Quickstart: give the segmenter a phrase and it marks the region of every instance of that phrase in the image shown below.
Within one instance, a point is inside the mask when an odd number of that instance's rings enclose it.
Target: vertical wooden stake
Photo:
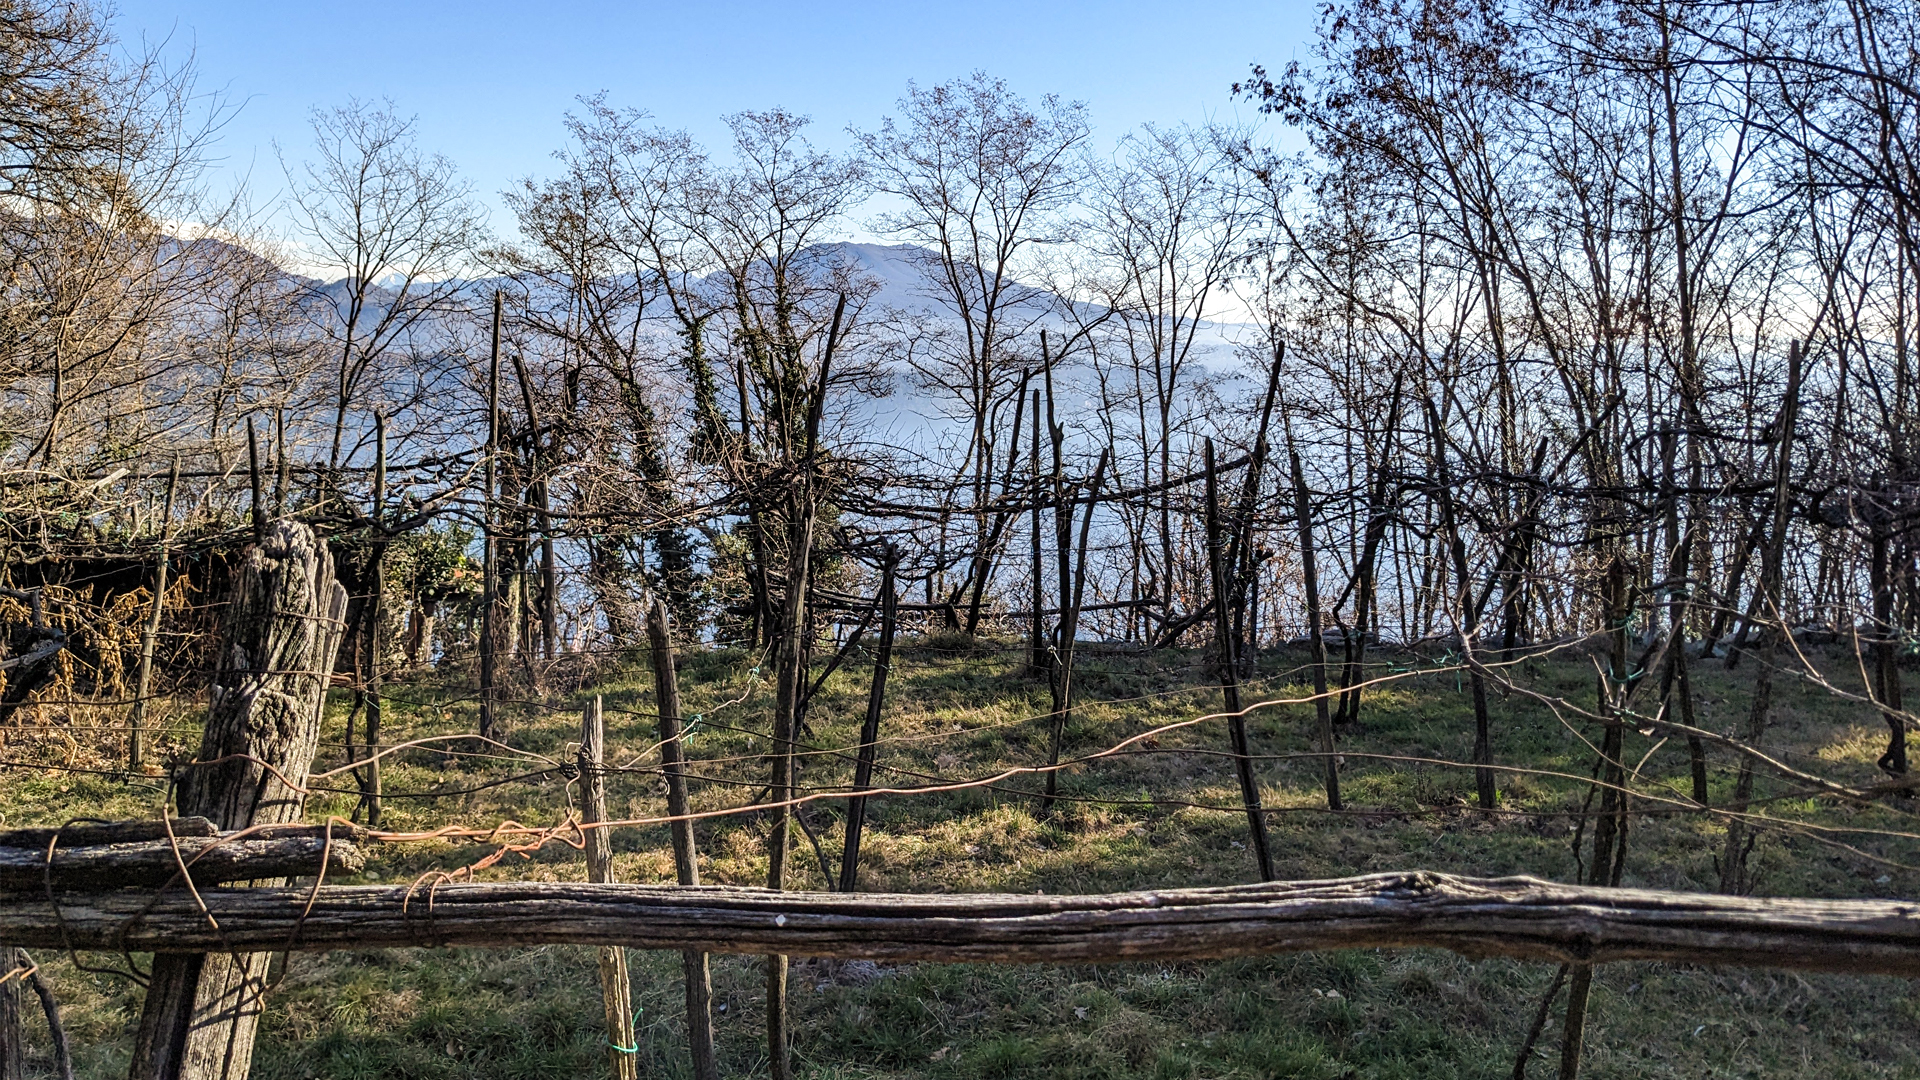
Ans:
[[[276,410],[275,453],[276,475],[274,498],[275,518],[286,516],[291,486],[290,460],[288,455],[285,407]]]
[[[810,604],[812,550],[819,503],[816,487],[818,438],[831,367],[847,300],[842,293],[836,307],[817,376],[807,398],[805,443],[799,482],[787,491],[788,568],[777,657],[776,698],[772,732],[773,764],[769,787],[776,811],[769,839],[768,889],[783,892],[796,793],[796,746],[807,693],[811,641]],[[769,1071],[773,1080],[791,1080],[792,1074],[786,1005],[789,964],[785,953],[766,956]]]
[[[1479,612],[1473,598],[1467,551],[1454,501],[1445,435],[1445,421],[1431,400],[1427,404],[1428,430],[1435,477],[1431,497],[1438,507],[1454,574],[1453,605],[1475,718],[1475,740],[1472,755],[1479,808],[1492,811],[1497,805],[1497,789],[1492,764],[1490,712],[1484,674],[1475,657]]]
[[[163,612],[169,572],[169,544],[171,529],[171,516],[179,472],[179,459],[176,455],[171,468],[164,502],[161,535],[156,562],[151,610],[143,632],[135,686],[135,697],[129,719],[129,772],[138,772],[145,764],[145,720],[151,684],[152,665]]]
[[[376,461],[372,497],[373,542],[370,593],[365,614],[368,622],[365,700],[368,759],[363,797],[367,810],[367,825],[379,827],[382,811],[382,789],[380,747],[382,719],[382,698],[381,648],[384,622],[385,559],[388,541],[384,525],[387,471],[387,430],[384,414],[376,413]]]
[[[249,415],[247,424],[249,471],[251,490],[251,522],[256,544],[261,542],[265,535],[268,513],[264,500],[263,481],[260,465],[257,432],[253,418]]]
[[[1203,443],[1206,505],[1205,533],[1214,594],[1215,634],[1232,751],[1249,823],[1250,835],[1262,881],[1274,881],[1275,875],[1261,797],[1251,758],[1250,747],[1238,689],[1238,661],[1227,608],[1230,594],[1224,562],[1214,447],[1210,438]]]
[[[1328,808],[1334,811],[1342,808],[1339,786],[1338,767],[1329,709],[1326,653],[1321,621],[1309,494],[1297,448],[1289,446],[1302,563],[1314,684],[1318,740],[1324,760],[1324,774]]]
[[[1053,685],[1055,689],[1048,771],[1041,813],[1049,813],[1058,793],[1058,766],[1063,750],[1066,729],[1072,717],[1072,679],[1079,615],[1084,594],[1088,545],[1091,523],[1110,458],[1110,449],[1103,449],[1087,493],[1087,503],[1078,539],[1077,566],[1071,565],[1062,556],[1061,617],[1058,629],[1060,643],[1056,653]],[[1057,503],[1057,513],[1065,516],[1066,523],[1063,541],[1071,529],[1071,501],[1062,496]]]
[[[1041,522],[1041,458],[1039,453],[1041,390],[1034,389],[1031,419],[1031,547],[1031,633],[1029,647],[1029,670],[1037,674],[1049,670],[1045,641],[1043,570],[1043,552]]]
[[[1254,442],[1248,457],[1247,469],[1232,533],[1224,542],[1224,568],[1229,579],[1248,581],[1249,598],[1244,610],[1235,610],[1231,627],[1237,662],[1250,668],[1258,647],[1257,618],[1259,610],[1258,593],[1259,580],[1256,535],[1256,509],[1261,487],[1262,473],[1269,450],[1268,433],[1273,412],[1278,399],[1278,385],[1282,371],[1285,349],[1283,341],[1275,341],[1273,361]],[[1239,655],[1238,646],[1243,640],[1248,646],[1248,654]]]
[[[497,475],[499,370],[501,329],[504,293],[497,289],[494,295],[487,405],[488,412],[484,478],[483,581],[479,651],[479,734],[490,739],[494,734],[497,633],[498,573],[496,523],[494,517]]]
[[[1788,375],[1780,411],[1773,428],[1778,442],[1771,522],[1754,602],[1764,623],[1746,735],[1747,746],[1759,748],[1767,732],[1777,656],[1789,632],[1782,585],[1791,506],[1792,455],[1798,413],[1803,355],[1801,343],[1789,342]],[[1743,896],[1751,886],[1745,868],[1752,845],[1751,834],[1743,816],[1729,819],[1721,865],[1721,892]],[[1752,759],[1742,756],[1730,807],[1738,814],[1748,811],[1754,785]]]
[[[668,810],[675,819],[671,826],[678,884],[698,887],[700,880],[685,770],[684,735],[681,725],[682,708],[674,662],[670,618],[663,600],[655,596],[646,619],[654,675],[662,764],[668,787]],[[711,1009],[712,993],[708,954],[690,949],[682,953],[690,1052],[695,1080],[718,1080]]]
[[[856,891],[859,849],[864,826],[867,797],[864,793],[870,787],[877,751],[878,730],[896,627],[897,599],[895,592],[895,574],[899,560],[897,548],[888,541],[883,554],[880,600],[882,624],[868,706],[863,725],[854,781],[855,794],[848,802],[845,838],[839,878],[839,892]]]
[[[24,966],[24,956],[18,949],[0,946],[0,989],[0,1080],[25,1080],[25,1066],[22,1015],[24,979],[17,974]]]
[[[604,729],[601,697],[596,696],[584,713],[578,762],[584,789],[582,812],[589,882],[610,884],[614,879],[609,829],[591,827],[607,820],[603,765],[604,753]],[[598,968],[602,986],[609,1043],[609,1056],[616,1080],[638,1080],[637,1046],[626,952],[622,946],[600,947]]]
[[[1662,434],[1661,449],[1663,468],[1662,489],[1665,523],[1665,543],[1668,556],[1665,587],[1668,592],[1668,655],[1663,677],[1661,698],[1672,714],[1676,712],[1689,727],[1695,726],[1690,676],[1687,666],[1687,632],[1692,588],[1687,584],[1688,558],[1695,546],[1694,523],[1691,519],[1684,537],[1680,529],[1675,464],[1678,429],[1670,424]],[[1708,801],[1708,779],[1705,746],[1698,736],[1687,737],[1693,800],[1704,806]]]

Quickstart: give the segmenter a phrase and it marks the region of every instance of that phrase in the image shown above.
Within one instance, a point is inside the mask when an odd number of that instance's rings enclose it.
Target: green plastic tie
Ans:
[[[645,1008],[635,1010],[631,1023],[636,1032],[635,1039],[635,1045],[631,1047],[622,1046],[608,1038],[608,1046],[617,1052],[625,1054],[638,1054],[637,1038],[638,1022]]]

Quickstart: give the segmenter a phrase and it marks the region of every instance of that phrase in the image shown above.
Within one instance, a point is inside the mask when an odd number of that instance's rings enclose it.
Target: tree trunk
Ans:
[[[1626,685],[1627,651],[1628,586],[1624,556],[1616,552],[1608,568],[1604,607],[1610,642],[1609,676],[1600,677],[1598,710],[1605,723],[1598,766],[1600,811],[1595,821],[1591,863],[1586,876],[1590,886],[1618,887],[1623,873],[1629,810],[1625,789],[1626,775],[1623,758],[1624,713],[1622,708]],[[1590,963],[1570,964],[1571,977],[1561,1047],[1560,1080],[1577,1080],[1595,966]]]
[[[796,460],[788,447],[788,463],[797,467],[787,494],[788,561],[776,674],[776,697],[772,736],[772,772],[768,792],[776,807],[769,840],[768,889],[784,891],[796,786],[796,747],[807,684],[811,629],[808,600],[815,524],[818,508],[815,453],[830,367],[846,303],[844,294],[838,302],[815,386],[810,389],[807,402],[804,452]],[[788,958],[783,954],[767,954],[767,1031],[770,1072],[773,1080],[792,1080],[786,1009]]]
[[[368,826],[378,828],[382,813],[382,764],[380,746],[383,712],[382,689],[382,654],[385,623],[385,560],[389,546],[384,524],[387,453],[386,425],[384,416],[376,415],[377,442],[372,515],[374,541],[370,553],[371,567],[369,593],[364,605],[364,616],[367,623],[365,643],[365,684],[362,690],[366,714],[366,740],[368,755],[363,781],[362,804],[366,809]]]
[[[1662,697],[1670,712],[1677,711],[1683,723],[1690,727],[1696,726],[1686,645],[1691,589],[1687,582],[1690,554],[1695,544],[1693,533],[1696,523],[1690,517],[1685,535],[1681,532],[1679,518],[1680,511],[1675,479],[1677,432],[1669,429],[1663,440],[1665,525],[1667,560],[1666,587],[1669,593],[1667,666],[1663,676]],[[1687,736],[1693,800],[1704,806],[1708,800],[1708,779],[1704,745],[1698,736]]]
[[[1342,693],[1335,721],[1337,728],[1358,722],[1363,694],[1358,684],[1363,680],[1368,628],[1375,620],[1378,554],[1391,519],[1388,503],[1391,489],[1391,457],[1397,436],[1402,396],[1402,377],[1397,373],[1385,428],[1378,466],[1369,486],[1368,515],[1365,525],[1362,552],[1354,572],[1355,614],[1344,644],[1344,663],[1340,678]]]

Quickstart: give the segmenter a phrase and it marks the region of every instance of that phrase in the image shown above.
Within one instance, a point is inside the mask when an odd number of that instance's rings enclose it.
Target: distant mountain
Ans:
[[[927,276],[925,257],[932,253],[909,245],[883,245],[846,242],[818,245],[819,251],[837,263],[853,265],[862,275],[880,282],[880,287],[870,301],[875,304],[915,312],[944,313],[949,310],[935,299],[933,291],[936,283]]]
[[[941,300],[947,290],[933,275],[938,270],[933,251],[915,246],[849,242],[833,242],[811,246],[802,255],[824,267],[849,268],[878,284],[868,306],[877,310],[887,309],[939,318],[953,316],[952,304]],[[1065,299],[1031,283],[1018,283],[1009,288],[1014,299],[1008,312],[1018,321],[1047,319],[1069,305]],[[1202,323],[1196,347],[1202,354],[1230,348],[1255,328],[1232,323],[1210,321]],[[369,315],[376,315],[395,299],[399,276],[390,274],[379,279],[368,292]],[[299,278],[336,303],[344,302],[351,286],[348,278],[322,282]],[[483,277],[460,282],[464,291],[481,300],[502,284],[501,277]],[[1075,300],[1072,305],[1084,320],[1101,314],[1098,306]]]
[[[870,303],[907,312],[949,317],[954,309],[941,300],[946,288],[931,276],[937,269],[935,252],[912,245],[886,245],[839,241],[810,248],[825,262],[852,267],[880,284]],[[1026,282],[1012,287],[1016,317],[1043,318],[1066,307],[1068,302],[1058,295]],[[1196,349],[1205,354],[1232,347],[1258,329],[1240,324],[1210,320],[1202,322],[1196,338]],[[1101,307],[1076,300],[1071,305],[1086,320],[1101,314]]]
[[[850,269],[878,284],[867,305],[870,315],[890,310],[939,320],[953,317],[951,305],[943,302],[933,252],[909,245],[837,242],[810,247],[803,255],[823,267]],[[860,404],[853,412],[872,435],[898,446],[925,449],[958,433],[953,412],[959,403],[920,385],[911,371],[893,371],[888,396]],[[1207,375],[1236,385],[1251,383],[1239,343],[1259,340],[1258,327],[1209,320],[1197,329],[1183,382],[1188,388]],[[1004,316],[1014,325],[1027,324],[1035,336],[1041,326],[1072,332],[1062,314],[1069,301],[1035,285],[1021,284],[1013,289],[1015,299]],[[1071,361],[1055,378],[1069,425],[1087,422],[1099,396],[1099,380],[1091,369]],[[492,292],[504,283],[499,277],[469,279],[458,283],[476,312],[483,310]],[[363,324],[378,320],[396,297],[388,277],[370,289]],[[334,304],[343,315],[351,282],[343,278],[323,283],[301,279],[315,288],[316,298]],[[432,315],[415,328],[416,339],[456,341],[464,335]],[[678,336],[660,305],[659,344],[662,349],[678,348]],[[1097,306],[1075,301],[1073,305],[1081,321],[1103,314]],[[1248,391],[1241,385],[1221,388],[1229,395]]]

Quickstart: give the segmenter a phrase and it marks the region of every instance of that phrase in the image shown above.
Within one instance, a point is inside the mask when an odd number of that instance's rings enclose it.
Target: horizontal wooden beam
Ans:
[[[1920,976],[1920,902],[1757,898],[1564,885],[1527,877],[1481,879],[1426,872],[1401,872],[1332,880],[1084,896],[779,893],[744,888],[562,883],[445,883],[438,885],[203,889],[205,911],[183,890],[58,894],[58,913],[43,894],[0,894],[0,941],[22,946],[189,951],[282,949],[319,950],[420,946],[503,947],[554,943],[908,961],[1075,963],[1211,958],[1358,947],[1436,947],[1475,957],[1594,962],[1645,960]]]
[[[211,837],[219,833],[209,818],[196,817],[172,818],[168,823],[157,820],[138,820],[76,823],[60,827],[43,827],[0,831],[0,848],[25,848],[44,852],[52,844],[64,848],[165,839],[169,837]]]
[[[31,893],[51,885],[57,890],[95,890],[164,885],[176,878],[184,861],[196,885],[317,875],[325,857],[328,874],[355,874],[365,866],[364,852],[349,838],[312,835],[273,836],[260,834],[222,837],[184,837],[55,849],[50,859],[47,850],[0,846],[0,889]],[[0,893],[0,903],[12,902],[6,893]]]

